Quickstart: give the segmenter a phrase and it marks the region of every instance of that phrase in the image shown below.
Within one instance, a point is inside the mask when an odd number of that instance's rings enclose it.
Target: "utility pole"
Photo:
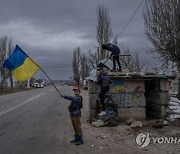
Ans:
[[[28,79],[27,82],[27,88],[30,88],[30,79]]]
[[[96,49],[97,47],[98,59],[97,59],[99,63],[100,59],[100,47],[94,46]]]

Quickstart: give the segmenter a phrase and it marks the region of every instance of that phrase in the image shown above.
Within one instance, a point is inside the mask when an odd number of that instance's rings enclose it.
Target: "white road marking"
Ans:
[[[9,112],[21,106],[26,104],[31,101],[45,94],[46,92],[43,93],[34,97],[30,98],[23,102],[12,107],[0,112],[0,116]]]

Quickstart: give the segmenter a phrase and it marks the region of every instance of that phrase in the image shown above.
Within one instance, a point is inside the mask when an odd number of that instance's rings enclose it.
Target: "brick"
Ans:
[[[118,108],[118,119],[119,117],[120,121],[124,121],[130,118],[135,118],[137,120],[142,120],[146,119],[146,109],[143,107],[139,107],[137,108]]]

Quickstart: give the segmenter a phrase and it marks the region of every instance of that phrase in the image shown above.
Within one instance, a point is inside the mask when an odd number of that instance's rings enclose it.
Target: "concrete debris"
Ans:
[[[106,125],[106,123],[105,123],[101,120],[97,119],[99,120],[96,120],[93,122],[92,123],[93,126],[96,127],[101,127]]]
[[[142,128],[143,125],[141,121],[137,121],[133,122],[130,126],[132,128]]]
[[[169,124],[169,122],[165,120],[163,122],[163,126],[168,126]]]
[[[141,73],[137,72],[131,72],[127,75],[135,77],[140,77],[141,75]]]
[[[150,122],[146,121],[141,122],[143,123],[143,126],[149,126],[150,124]]]
[[[126,124],[129,125],[130,125],[137,120],[133,118],[128,118],[130,119],[126,120]]]
[[[109,109],[110,110],[106,110],[106,114],[104,115],[99,116],[99,115],[95,118],[101,120],[104,122],[104,123],[108,121],[110,119],[117,117],[117,112],[113,111]]]
[[[162,128],[164,126],[168,126],[169,124],[169,122],[165,120],[161,119],[157,121],[152,124],[152,127],[155,128]]]
[[[119,125],[118,124],[118,119],[115,117],[111,117],[113,118],[109,118],[106,122],[106,125],[110,127],[115,126]]]
[[[107,114],[102,115],[98,115],[96,116],[96,120],[94,125],[97,126],[99,126],[99,122],[101,127],[101,125],[103,126],[105,125],[110,127],[113,126],[117,126],[118,124],[118,120],[117,116],[118,114],[118,110],[116,105],[111,103],[112,104],[108,103],[106,105],[105,103],[106,113]],[[102,109],[98,110],[101,111],[101,110]]]
[[[153,128],[162,128],[163,126],[163,121],[161,120],[159,120],[154,123],[152,125]]]
[[[106,138],[106,136],[105,136],[100,135],[95,138],[102,139]]]

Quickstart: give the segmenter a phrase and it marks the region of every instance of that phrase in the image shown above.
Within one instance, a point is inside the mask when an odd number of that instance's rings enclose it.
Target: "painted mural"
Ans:
[[[113,81],[113,86],[110,91],[112,93],[125,93],[125,90],[124,81]]]
[[[119,106],[117,107],[132,107],[145,106],[146,103],[144,93],[144,87],[142,87],[141,82],[139,84],[134,82],[130,83],[125,81],[113,81],[113,85],[110,90],[110,93],[112,93],[112,97],[114,102]]]

